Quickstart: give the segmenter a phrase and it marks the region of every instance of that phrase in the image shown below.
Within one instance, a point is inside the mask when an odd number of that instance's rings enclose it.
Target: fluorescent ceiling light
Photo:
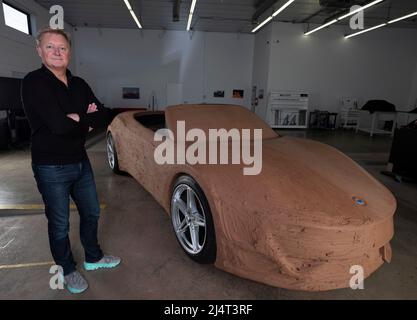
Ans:
[[[277,10],[270,16],[267,18],[259,25],[252,30],[252,34],[261,28],[275,17],[284,10],[291,4],[296,0],[289,0],[281,7]]]
[[[392,20],[387,23],[389,24],[394,23],[400,21],[411,17],[417,15],[417,12],[413,12],[415,13],[412,13],[408,15]]]
[[[270,16],[254,29],[253,28],[252,32],[255,32],[261,28],[271,20],[272,20],[272,16]]]
[[[196,5],[196,1],[198,0],[193,0],[191,6],[190,10],[190,14],[193,14],[194,12],[194,11]]]
[[[189,31],[190,29],[193,15],[191,14],[189,14],[189,16],[186,30]]]
[[[327,23],[323,25],[304,34],[306,36],[307,36],[328,26],[337,22],[366,9],[379,3],[385,0],[376,0],[364,6],[357,9],[342,16]]]
[[[305,36],[307,36],[328,26],[337,22],[339,21],[336,19],[333,20],[321,26],[306,33],[305,32]]]
[[[137,25],[141,30],[142,28],[142,26],[139,21],[128,0],[124,0],[125,3],[129,11]]]
[[[137,25],[141,30],[142,26],[139,21],[134,11],[132,9],[130,12]]]
[[[190,10],[189,17],[187,25],[187,29],[185,30],[189,31],[190,29],[193,16],[195,7],[196,5],[197,0],[192,0],[192,2]]]
[[[133,10],[132,9],[132,8],[128,0],[124,0],[125,3],[129,11]]]
[[[278,15],[281,12],[287,8],[291,3],[295,1],[296,0],[291,0],[289,1],[280,8],[274,12],[272,16],[274,17]]]
[[[377,26],[363,30],[359,32],[349,35],[345,36],[346,39],[362,34],[368,32],[385,26],[399,21],[404,20],[417,15],[417,12],[413,12],[415,13],[412,13],[402,17],[394,19],[386,23],[381,24]]]
[[[379,28],[383,27],[387,25],[387,23],[382,23],[384,24],[381,24],[377,26],[363,30],[359,32],[346,36],[345,37],[346,39],[362,34]]]
[[[346,14],[338,18],[337,19],[337,20],[341,20],[357,13],[364,10],[381,2],[385,0],[376,0],[364,6]]]

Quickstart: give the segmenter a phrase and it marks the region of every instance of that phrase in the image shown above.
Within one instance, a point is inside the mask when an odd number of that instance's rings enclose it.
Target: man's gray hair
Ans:
[[[62,36],[66,39],[70,46],[71,48],[71,38],[69,34],[63,30],[61,29],[54,29],[47,27],[49,28],[45,28],[39,31],[37,36],[36,39],[37,45],[39,46],[43,36],[48,33],[57,34],[61,35]]]

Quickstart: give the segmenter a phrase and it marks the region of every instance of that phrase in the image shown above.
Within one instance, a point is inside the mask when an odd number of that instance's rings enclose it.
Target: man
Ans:
[[[81,293],[88,288],[87,282],[77,269],[72,254],[68,235],[69,229],[69,209],[70,197],[75,201],[80,217],[80,238],[85,251],[84,270],[92,270],[116,267],[122,259],[116,257],[103,255],[97,239],[99,214],[100,210],[93,173],[84,145],[87,133],[97,128],[105,128],[109,120],[108,111],[96,98],[88,85],[83,79],[73,76],[67,68],[70,60],[71,43],[68,35],[63,30],[45,29],[37,37],[37,51],[42,61],[42,67],[28,74],[24,79],[22,85],[22,99],[32,132],[32,167],[37,185],[45,205],[45,211],[48,222],[48,232],[51,252],[56,264],[63,268],[65,286],[72,293]]]

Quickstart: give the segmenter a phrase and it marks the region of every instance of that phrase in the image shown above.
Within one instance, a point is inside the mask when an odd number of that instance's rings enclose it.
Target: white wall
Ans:
[[[254,60],[252,80],[252,84],[257,87],[258,92],[259,94],[259,90],[264,90],[264,99],[259,99],[258,106],[255,107],[255,111],[258,116],[265,118],[266,111],[266,107],[268,95],[268,82],[270,66],[270,58],[271,46],[270,44],[272,27],[273,26],[269,25],[257,33],[255,39]]]
[[[385,99],[395,104],[398,110],[407,110],[410,97],[410,93],[417,57],[417,31],[412,29],[384,28],[356,38],[346,39],[342,36],[348,31],[343,27],[334,26],[307,37],[303,36],[303,26],[289,23],[274,23],[272,27],[271,50],[269,80],[268,86],[270,90],[298,90],[310,92],[310,109],[319,109],[333,111],[338,111],[340,97],[347,96],[358,97],[361,104],[371,99]]]
[[[152,92],[156,93],[157,109],[163,109],[166,105],[166,89],[168,83],[183,83],[183,103],[230,103],[243,105],[250,107],[251,76],[252,72],[254,39],[253,35],[244,35],[196,32],[192,34],[181,31],[172,31],[78,28],[74,35],[75,39],[75,49],[78,63],[77,68],[79,75],[87,80],[93,88],[98,98],[108,107],[132,107],[139,106],[146,107],[150,104]],[[140,100],[122,100],[122,87],[140,87]],[[235,99],[231,98],[233,89],[245,89],[245,99]],[[217,90],[225,90],[225,98],[214,98],[212,93]]]
[[[35,45],[36,45],[34,36],[27,35],[22,32],[16,30],[5,25],[3,12],[2,1],[0,0],[0,76],[11,77],[21,77],[28,72],[40,67],[41,63],[40,59],[35,50]],[[38,29],[49,25],[50,16],[48,10],[38,5],[35,1],[13,0],[9,0],[9,3],[30,14],[34,23],[32,30],[35,36]],[[70,26],[66,24],[66,31],[71,32],[72,31]]]
[[[251,104],[251,85],[254,55],[254,35],[249,35],[222,33],[204,33],[206,40],[204,53],[205,57],[205,67],[204,74],[206,75],[205,86],[206,103],[224,103],[244,105],[249,108]],[[232,93],[234,89],[244,89],[244,99],[233,99]],[[213,92],[217,90],[225,90],[225,99],[213,98]]]

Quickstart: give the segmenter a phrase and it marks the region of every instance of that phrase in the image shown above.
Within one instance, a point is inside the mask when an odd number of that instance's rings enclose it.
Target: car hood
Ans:
[[[255,213],[264,217],[272,216],[278,218],[284,223],[302,225],[316,225],[332,227],[355,227],[382,222],[392,217],[396,209],[396,201],[391,192],[351,159],[336,149],[325,144],[310,140],[291,137],[281,137],[262,141],[262,171],[256,176],[243,175],[243,168],[247,165],[232,165],[204,166],[203,173],[206,181],[210,181],[211,191],[216,197],[216,208],[224,213],[242,210],[251,210]]]

